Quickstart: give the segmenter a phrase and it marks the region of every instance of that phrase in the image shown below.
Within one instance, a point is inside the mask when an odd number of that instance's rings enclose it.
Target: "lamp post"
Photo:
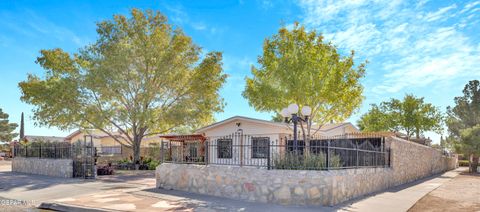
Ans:
[[[296,104],[290,104],[287,108],[283,108],[281,112],[281,114],[284,118],[285,123],[293,123],[294,139],[293,144],[295,153],[298,153],[298,151],[297,126],[299,122],[308,122],[309,117],[311,114],[311,107],[307,106],[304,106],[301,111],[301,114],[298,114],[299,106]]]

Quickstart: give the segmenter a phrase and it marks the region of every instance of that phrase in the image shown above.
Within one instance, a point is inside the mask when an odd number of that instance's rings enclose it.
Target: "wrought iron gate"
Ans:
[[[90,179],[94,179],[96,175],[96,166],[95,162],[96,154],[96,149],[93,144],[93,138],[90,136],[84,136],[84,140],[76,142],[72,146],[73,170],[73,177],[78,178]],[[86,139],[89,138],[89,140]]]

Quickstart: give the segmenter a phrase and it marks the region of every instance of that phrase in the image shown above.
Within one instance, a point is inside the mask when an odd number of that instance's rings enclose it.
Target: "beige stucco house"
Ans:
[[[292,126],[284,123],[270,121],[240,116],[235,116],[209,125],[196,130],[195,134],[203,134],[207,137],[225,136],[226,135],[241,131],[245,134],[254,135],[268,135],[274,138],[277,136],[284,134],[292,134]],[[317,134],[321,136],[331,136],[342,135],[348,133],[360,132],[356,127],[349,122],[344,123],[331,123],[323,125],[318,131]],[[312,131],[317,131],[318,127],[314,126]]]
[[[198,129],[195,133],[203,135],[208,138],[208,163],[234,164],[245,165],[254,165],[266,163],[266,156],[270,150],[275,152],[269,152],[272,154],[282,154],[282,152],[288,150],[288,146],[292,146],[292,140],[290,136],[292,135],[292,126],[288,124],[240,116],[235,116]],[[316,132],[315,137],[331,137],[360,132],[355,126],[348,122],[344,123],[332,123],[324,125],[320,128],[313,126],[311,133]],[[196,151],[186,150],[187,154]],[[303,143],[302,145],[308,145]]]
[[[203,137],[200,139],[196,138],[191,140],[183,139],[186,135],[158,135],[145,138],[142,142],[142,147],[147,147],[153,144],[159,144],[163,141],[177,139],[183,142],[170,142],[171,147],[185,146],[180,148],[178,153],[179,157],[193,157],[196,155],[203,155],[205,150],[204,145],[199,146],[198,141],[202,142],[208,140],[209,144],[208,155],[210,159],[228,160],[237,161],[249,161],[246,163],[255,163],[257,159],[262,160],[265,154],[266,142],[270,142],[271,145],[286,145],[286,136],[292,135],[292,126],[288,124],[258,119],[241,116],[235,116],[209,125],[196,130],[194,135]],[[91,140],[99,152],[106,154],[118,154],[122,153],[121,146],[114,138],[99,130],[77,130],[65,138],[65,140],[73,143],[78,141]],[[332,123],[323,125],[320,129],[314,126],[311,132],[316,132],[316,136],[323,136],[328,137],[358,132],[360,131],[350,123]],[[121,133],[117,132],[112,132],[113,135],[123,139]],[[221,153],[225,148],[229,148],[227,155]],[[241,144],[243,149],[238,148]],[[238,150],[242,153],[238,155]]]

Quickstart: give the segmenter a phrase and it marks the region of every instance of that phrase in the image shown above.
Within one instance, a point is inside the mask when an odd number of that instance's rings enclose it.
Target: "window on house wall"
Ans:
[[[217,142],[217,152],[218,158],[232,158],[232,139],[218,139]]]
[[[190,143],[189,146],[189,154],[190,158],[196,158],[197,156],[198,148],[197,150],[197,145],[194,143]]]
[[[327,148],[326,149],[327,143],[327,141],[323,140],[310,140],[309,143],[309,147],[310,153],[317,154],[323,153],[326,154]]]
[[[267,158],[268,154],[268,149],[269,137],[252,137],[252,158]]]
[[[297,149],[299,154],[302,155],[303,155],[305,146],[305,142],[302,140],[297,140]],[[294,142],[293,140],[288,140],[287,143],[287,147],[286,145],[287,152],[294,152],[295,149]]]

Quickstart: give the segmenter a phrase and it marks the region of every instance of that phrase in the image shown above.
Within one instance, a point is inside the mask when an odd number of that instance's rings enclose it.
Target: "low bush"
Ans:
[[[112,175],[114,174],[114,170],[113,167],[109,166],[97,166],[97,175]]]
[[[277,155],[273,157],[273,165],[272,163],[274,169],[280,169],[303,170],[321,170],[327,168],[326,163],[326,155],[322,153],[316,154],[312,154],[298,155],[291,153],[287,153],[282,155]],[[329,167],[341,167],[341,162],[339,155],[332,155],[330,158],[330,162]]]
[[[459,160],[458,162],[459,166],[468,167],[469,165],[469,161],[467,160]]]
[[[148,170],[149,168],[150,167],[146,164],[140,164],[139,166],[139,170]]]
[[[155,170],[156,168],[160,163],[160,161],[152,160],[148,163],[148,169],[151,170]]]

